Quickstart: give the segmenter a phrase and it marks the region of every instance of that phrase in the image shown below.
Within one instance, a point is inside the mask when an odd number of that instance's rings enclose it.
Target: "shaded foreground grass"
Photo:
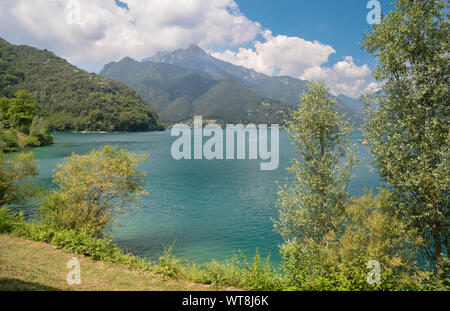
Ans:
[[[104,290],[108,291],[125,290],[133,290],[140,291],[144,290],[167,291],[223,290],[223,288],[197,284],[186,281],[173,279],[148,271],[129,270],[118,264],[96,261],[84,256],[72,253],[64,249],[60,249],[49,244],[31,241],[0,233],[0,290]],[[81,285],[67,285],[66,276],[70,270],[66,268],[66,263],[75,256],[81,263]]]

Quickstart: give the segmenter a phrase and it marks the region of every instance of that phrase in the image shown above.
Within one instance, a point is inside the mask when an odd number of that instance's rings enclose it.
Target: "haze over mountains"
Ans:
[[[288,114],[288,110],[298,103],[300,94],[306,89],[307,82],[287,76],[270,76],[220,60],[208,54],[197,45],[193,44],[186,49],[181,49],[171,52],[159,52],[151,57],[139,62],[127,57],[118,62],[111,62],[104,67],[100,75],[117,80],[137,90],[144,99],[155,108],[162,121],[172,123],[190,120],[196,113],[203,117],[232,123],[283,123]],[[338,112],[344,112],[352,122],[359,124],[361,120],[361,114],[358,107],[351,107],[344,102],[347,98],[337,98]]]

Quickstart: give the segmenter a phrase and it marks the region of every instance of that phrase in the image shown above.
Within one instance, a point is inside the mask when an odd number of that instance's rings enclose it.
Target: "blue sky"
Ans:
[[[297,36],[311,41],[318,40],[324,43],[332,45],[337,52],[330,57],[330,63],[334,63],[346,55],[351,55],[363,63],[369,64],[373,70],[375,62],[361,47],[359,43],[364,32],[370,29],[370,25],[366,22],[366,17],[370,10],[366,8],[368,1],[362,0],[280,0],[272,1],[250,0],[236,0],[242,13],[250,19],[260,21],[263,27],[271,29],[273,35],[284,34],[293,37]],[[392,0],[379,0],[383,15],[393,9]]]
[[[280,0],[274,1],[246,0],[42,0],[0,0],[0,36],[14,44],[25,44],[49,50],[87,71],[99,72],[106,63],[128,56],[138,60],[151,56],[158,51],[172,51],[196,43],[216,57],[270,75],[287,75],[306,80],[325,80],[333,93],[357,97],[364,90],[378,88],[371,77],[376,62],[358,45],[365,30],[370,29],[366,17],[370,10],[365,7],[369,1],[379,1],[383,14],[392,9],[390,0]]]

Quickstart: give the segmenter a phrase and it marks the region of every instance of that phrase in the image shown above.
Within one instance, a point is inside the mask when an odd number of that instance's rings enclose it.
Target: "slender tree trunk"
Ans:
[[[434,245],[436,257],[436,264],[435,262],[436,268],[437,277],[439,280],[442,267],[441,264],[441,258],[442,248],[441,233],[438,224],[433,225],[433,235]]]

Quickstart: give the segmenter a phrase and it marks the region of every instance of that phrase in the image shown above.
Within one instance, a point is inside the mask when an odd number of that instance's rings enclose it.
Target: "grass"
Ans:
[[[218,288],[235,290],[239,289],[254,290],[282,290],[285,284],[282,276],[270,264],[270,256],[262,260],[257,251],[252,261],[248,260],[242,253],[235,254],[232,259],[224,262],[218,262],[214,260],[210,263],[200,264],[191,263],[173,256],[173,245],[165,249],[164,253],[160,258],[158,263],[152,262],[147,259],[125,252],[112,242],[111,238],[98,238],[87,232],[79,232],[72,230],[59,230],[45,224],[26,223],[22,213],[11,212],[4,208],[0,208],[0,233],[7,234],[11,240],[13,235],[17,241],[27,240],[31,243],[40,243],[54,249],[67,252],[73,256],[77,254],[83,258],[114,266],[121,271],[134,271],[144,275],[148,273],[156,278],[162,279],[183,280],[189,284],[201,284]],[[28,258],[26,254],[20,254],[21,245],[17,248],[12,245],[10,250],[4,254],[17,254],[15,260],[20,263],[23,258]],[[42,254],[38,256],[49,261],[52,254]],[[45,266],[51,266],[51,262],[44,262]],[[180,287],[183,291],[192,289]],[[65,264],[70,259],[65,258]],[[9,263],[15,263],[12,259]],[[11,273],[3,273],[7,276]],[[167,290],[179,290],[168,288]]]
[[[67,250],[58,248],[49,244],[31,241],[5,234],[0,234],[0,290],[77,290],[82,291],[93,290],[116,291],[120,290],[145,291],[174,291],[223,290],[224,288],[197,284],[190,282],[166,277],[152,272],[126,269],[123,265],[93,260],[84,256],[72,253]],[[71,270],[66,268],[67,262],[75,257],[81,262],[81,285],[68,285],[66,279],[67,273]]]

